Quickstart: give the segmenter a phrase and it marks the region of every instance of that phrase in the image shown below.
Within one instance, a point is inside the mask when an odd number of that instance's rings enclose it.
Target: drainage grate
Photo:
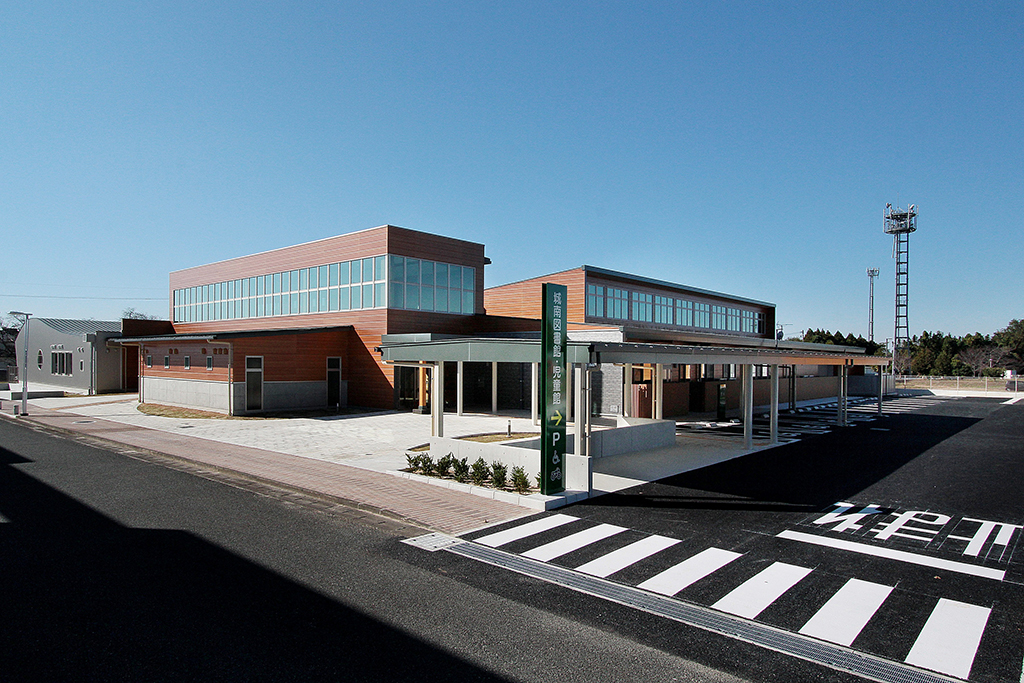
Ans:
[[[432,552],[465,543],[466,542],[461,539],[439,533],[432,533],[416,537],[403,540],[402,542],[413,546],[422,549]]]
[[[848,648],[733,616],[708,608],[684,602],[575,572],[571,570],[468,542],[457,542],[442,547],[453,553],[626,606],[732,638],[840,671],[851,673],[881,683],[951,683],[961,680],[852,650]],[[418,546],[417,541],[428,537],[404,541]]]

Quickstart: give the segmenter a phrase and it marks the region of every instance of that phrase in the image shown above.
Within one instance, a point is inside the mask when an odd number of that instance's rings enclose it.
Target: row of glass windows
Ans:
[[[173,294],[174,320],[178,322],[194,322],[342,311],[388,307],[390,294],[390,307],[467,314],[474,313],[475,268],[393,256],[390,260],[390,276],[386,256],[373,257],[175,290]]]
[[[652,322],[658,324],[758,334],[764,334],[764,316],[761,312],[697,302],[671,297],[596,285],[587,285],[586,314],[591,317],[642,322]]]
[[[395,308],[451,313],[473,314],[475,310],[475,268],[392,255],[390,259],[390,275],[389,279],[390,307]]]

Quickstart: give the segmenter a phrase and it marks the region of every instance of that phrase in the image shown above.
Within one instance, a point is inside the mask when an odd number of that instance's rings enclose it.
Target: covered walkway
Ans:
[[[665,368],[671,365],[705,365],[730,364],[740,367],[741,387],[741,410],[745,450],[753,446],[754,366],[768,366],[770,389],[771,443],[778,443],[779,383],[780,367],[802,365],[835,366],[839,380],[837,424],[846,425],[850,368],[857,366],[877,366],[880,374],[887,358],[864,355],[862,348],[844,347],[824,351],[821,345],[781,342],[753,347],[702,346],[569,340],[566,349],[571,385],[568,417],[573,427],[574,455],[589,456],[594,423],[591,411],[580,407],[590,406],[591,372],[602,364],[623,366],[625,379],[621,415],[633,417],[631,382],[633,367],[646,366],[652,370],[653,419],[663,420]],[[498,363],[529,363],[532,368],[531,413],[535,423],[539,412],[538,385],[541,345],[539,339],[519,338],[442,338],[431,335],[388,335],[377,350],[385,362],[400,366],[416,367],[429,376],[431,396],[444,396],[444,363],[488,362],[492,364],[493,408],[497,410]],[[443,401],[431,401],[432,436],[444,436]]]

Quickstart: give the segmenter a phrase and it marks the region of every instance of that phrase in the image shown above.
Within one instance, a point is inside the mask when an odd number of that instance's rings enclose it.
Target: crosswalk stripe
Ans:
[[[780,562],[776,562],[736,588],[713,605],[715,609],[746,618],[753,619],[772,603],[813,570]]]
[[[549,561],[590,544],[627,530],[623,527],[607,524],[599,525],[537,547],[521,554],[525,556],[540,561]]]
[[[573,522],[578,521],[578,518],[562,514],[556,514],[541,519],[475,539],[476,543],[491,547],[496,547]]]
[[[974,658],[991,610],[987,608],[942,598],[932,612],[905,660],[906,663],[965,679],[969,677]]]
[[[693,583],[717,570],[741,556],[741,554],[713,547],[705,550],[639,584],[638,588],[669,596],[674,595]]]
[[[609,576],[656,553],[679,543],[679,540],[661,536],[656,535],[647,537],[588,562],[576,568],[579,572],[602,578]]]
[[[892,591],[892,587],[856,579],[851,579],[824,604],[798,632],[807,635],[849,647],[870,619]]]

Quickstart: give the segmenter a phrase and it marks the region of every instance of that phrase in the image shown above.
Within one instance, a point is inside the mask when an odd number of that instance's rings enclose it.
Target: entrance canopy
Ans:
[[[662,367],[668,365],[705,365],[734,364],[740,366],[742,373],[742,401],[745,445],[750,449],[752,442],[753,366],[769,366],[771,383],[771,442],[776,443],[778,436],[778,387],[779,367],[786,365],[837,366],[840,379],[838,423],[845,424],[848,375],[851,366],[881,366],[888,363],[888,358],[866,355],[862,348],[757,339],[737,339],[735,346],[685,345],[570,339],[565,349],[567,363],[575,369],[569,374],[574,384],[570,412],[582,418],[575,420],[578,444],[583,446],[585,434],[589,433],[589,410],[578,407],[590,405],[582,393],[587,391],[589,369],[602,364],[623,365],[628,369],[635,365],[650,365],[656,368],[654,375],[654,418],[662,419]],[[541,342],[538,335],[510,337],[456,337],[427,334],[413,335],[385,335],[376,350],[384,362],[400,365],[411,365],[431,370],[434,396],[443,394],[444,362],[482,362],[499,363],[530,363],[536,378],[541,357]],[[431,410],[434,420],[434,436],[443,436],[443,409],[440,401],[433,401]],[[532,414],[537,418],[537,389],[531,390]],[[631,393],[626,391],[623,398],[624,414],[629,415]],[[585,448],[577,454],[586,454]]]
[[[875,366],[887,364],[888,358],[865,355],[863,349],[855,347],[831,347],[827,345],[781,342],[774,346],[703,346],[570,340],[566,348],[567,362],[575,364],[694,364]],[[463,337],[447,338],[425,334],[421,335],[385,335],[377,350],[385,362],[420,362],[458,361],[535,363],[541,360],[541,343],[539,338],[473,338]]]

